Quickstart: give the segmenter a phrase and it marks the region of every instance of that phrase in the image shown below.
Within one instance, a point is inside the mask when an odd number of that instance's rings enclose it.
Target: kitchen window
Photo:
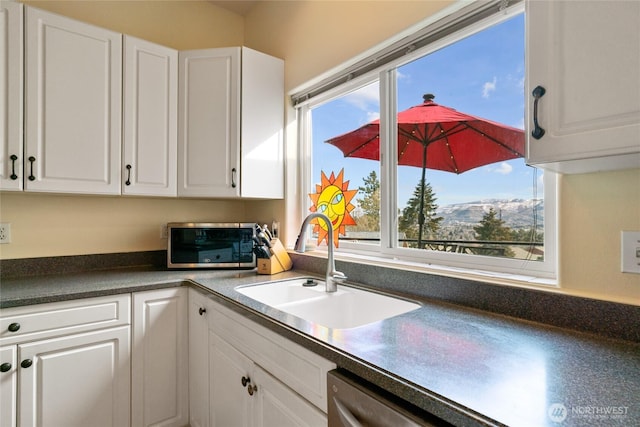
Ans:
[[[301,150],[309,154],[310,164],[304,170],[303,217],[311,211],[331,208],[331,200],[324,200],[323,190],[332,185],[342,189],[344,194],[332,200],[341,203],[343,226],[336,228],[339,246],[336,253],[370,255],[408,262],[548,279],[555,278],[556,248],[555,175],[526,165],[524,159],[525,56],[524,7],[519,3],[498,13],[482,10],[472,24],[461,24],[449,16],[418,31],[426,32],[431,25],[441,34],[418,49],[410,47],[409,52],[371,71],[349,74],[345,82],[318,92],[298,104]],[[404,121],[410,110],[426,106],[443,109],[441,121],[451,120],[449,110],[488,120],[478,132],[484,136],[496,131],[479,151],[466,144],[455,150],[455,134],[465,132],[464,126],[456,127],[448,134],[441,122],[430,122],[404,129]],[[323,240],[322,228],[309,235],[313,243]],[[436,139],[444,141],[439,153]],[[410,140],[421,141],[412,149]]]

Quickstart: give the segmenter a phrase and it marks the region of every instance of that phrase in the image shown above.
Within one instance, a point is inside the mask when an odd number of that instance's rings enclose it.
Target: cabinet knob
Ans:
[[[33,362],[31,359],[26,359],[21,362],[21,367],[24,368],[28,368],[32,366]]]
[[[12,364],[10,363],[2,363],[0,366],[0,372],[2,372],[2,373],[10,371],[12,367]]]
[[[207,308],[200,307],[198,311],[201,316],[205,314],[207,310],[205,309]]]
[[[8,331],[13,332],[17,332],[20,328],[20,324],[18,323],[11,323],[8,327]]]
[[[247,388],[248,394],[252,397],[254,393],[256,393],[258,389],[256,385],[252,385],[250,377],[247,377],[243,376],[241,380],[242,386]]]
[[[257,392],[258,389],[256,385],[249,385],[248,388],[248,393],[250,396],[254,396],[252,395]]]

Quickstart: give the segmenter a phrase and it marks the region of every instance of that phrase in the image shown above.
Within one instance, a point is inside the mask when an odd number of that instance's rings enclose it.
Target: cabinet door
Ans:
[[[189,289],[189,306],[188,311],[189,333],[189,422],[191,427],[209,427],[209,348],[208,344],[209,318],[211,311],[211,301],[199,292],[193,289]]]
[[[124,98],[123,103],[124,126],[122,193],[133,195],[176,196],[177,180],[177,110],[178,54],[176,50],[155,44],[129,36],[124,36]]]
[[[26,114],[25,139],[25,190],[36,191],[106,194],[120,194],[120,175],[122,42],[120,34],[26,6],[25,61],[26,74],[25,97]]]
[[[19,426],[63,426],[67,427],[104,426],[117,427],[129,425],[130,391],[129,326],[125,326],[18,345],[18,354],[21,365],[18,371],[19,381]]]
[[[210,382],[210,425],[214,427],[225,427],[229,426],[246,427],[253,425],[252,412],[252,406],[253,400],[247,391],[255,384],[255,380],[251,376],[253,365],[251,360],[213,332],[209,333]]]
[[[178,143],[178,195],[194,197],[236,197],[240,195],[239,99],[240,63],[240,48],[225,48],[188,51],[180,52],[178,123],[179,130]]]
[[[187,304],[187,288],[172,288],[134,293],[133,298],[132,381],[132,425],[137,426],[183,426],[188,424],[188,353],[187,341],[188,337],[186,312]]]
[[[17,420],[17,345],[0,347],[0,427],[15,427]]]
[[[0,190],[22,190],[23,182],[23,27],[23,5],[16,2],[0,1],[0,51]]]
[[[297,394],[256,365],[254,369],[253,376],[258,388],[254,396],[254,418],[256,427],[268,427],[272,426],[287,427],[314,427],[327,426],[327,417],[320,410]]]
[[[564,172],[588,172],[600,170],[640,167],[640,33],[637,28],[640,17],[640,1],[528,1],[526,14],[527,26],[528,84],[527,95],[530,99],[528,109],[529,124],[527,162],[535,164],[545,164],[552,169]],[[538,102],[537,114],[539,125],[547,132],[539,139],[532,138],[530,131],[534,129],[533,116],[534,111],[532,92],[539,85],[547,90]]]
[[[284,198],[284,150],[283,137],[284,115],[284,61],[243,46],[242,51],[242,120],[241,143],[242,150],[241,170],[242,196],[256,198]]]

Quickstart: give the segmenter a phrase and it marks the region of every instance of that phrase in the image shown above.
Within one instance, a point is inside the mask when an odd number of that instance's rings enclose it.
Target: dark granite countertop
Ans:
[[[0,308],[184,285],[195,286],[212,293],[210,297],[249,317],[333,361],[339,366],[456,425],[565,426],[640,425],[640,343],[578,332],[428,299],[421,299],[424,305],[418,310],[380,322],[345,330],[332,330],[302,320],[263,305],[236,292],[234,287],[307,275],[304,271],[292,271],[273,276],[261,276],[252,271],[162,271],[148,268],[125,268],[113,270],[4,279],[0,285]]]

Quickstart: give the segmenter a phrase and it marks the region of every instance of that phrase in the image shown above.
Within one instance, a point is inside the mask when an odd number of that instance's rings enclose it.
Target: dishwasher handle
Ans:
[[[341,422],[344,427],[362,427],[362,425],[351,412],[346,406],[344,406],[334,395],[333,399],[336,406],[337,411],[339,418]]]

